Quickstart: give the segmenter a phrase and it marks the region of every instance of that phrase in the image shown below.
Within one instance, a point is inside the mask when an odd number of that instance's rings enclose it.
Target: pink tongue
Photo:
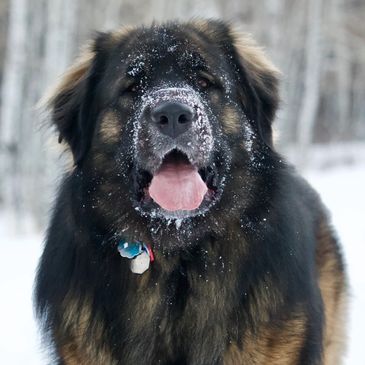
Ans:
[[[192,165],[185,163],[164,163],[162,166],[154,176],[149,187],[149,193],[152,198],[159,206],[168,211],[187,210],[193,210],[199,207],[208,189],[206,185],[201,178],[197,170]]]

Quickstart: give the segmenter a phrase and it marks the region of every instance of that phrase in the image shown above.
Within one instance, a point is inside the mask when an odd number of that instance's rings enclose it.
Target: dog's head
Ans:
[[[238,36],[227,24],[217,21],[194,21],[187,23],[172,23],[144,28],[133,28],[99,35],[67,73],[49,100],[53,113],[53,120],[59,131],[60,140],[66,141],[72,151],[76,168],[91,175],[99,194],[95,202],[116,216],[132,208],[141,216],[156,219],[177,219],[208,216],[213,208],[228,211],[241,194],[236,189],[245,190],[244,176],[259,166],[260,152],[272,148],[271,124],[278,104],[277,71],[267,60],[260,49],[247,37]]]

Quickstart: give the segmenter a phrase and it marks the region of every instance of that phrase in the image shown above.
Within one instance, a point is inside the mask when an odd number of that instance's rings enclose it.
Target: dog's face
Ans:
[[[70,145],[78,171],[89,176],[85,189],[85,198],[90,205],[97,206],[114,228],[132,210],[145,219],[172,220],[207,218],[218,210],[225,212],[232,210],[232,204],[242,205],[247,196],[240,200],[245,188],[249,190],[254,170],[259,168],[262,151],[271,147],[271,124],[277,104],[276,71],[266,60],[260,51],[246,38],[238,49],[238,41],[229,27],[220,22],[196,21],[183,24],[171,24],[126,30],[101,35],[95,40],[87,53],[69,71],[51,99],[51,105],[54,109],[53,117],[62,138]]]

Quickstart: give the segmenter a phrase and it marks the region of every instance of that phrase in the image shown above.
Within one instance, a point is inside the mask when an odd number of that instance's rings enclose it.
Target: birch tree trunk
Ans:
[[[27,16],[28,4],[27,0],[10,0],[10,14],[3,82],[2,83],[2,101],[0,131],[0,150],[1,154],[0,163],[1,172],[0,180],[3,205],[9,209],[10,214],[18,216],[24,213],[22,202],[16,191],[20,190],[21,179],[21,173],[19,143],[20,134],[22,126],[22,116],[21,107],[24,101],[24,96],[23,91],[26,68],[26,57],[24,57],[26,52],[27,28]]]
[[[33,223],[28,217],[36,217],[36,223],[42,225],[46,219],[45,205],[51,200],[53,181],[57,169],[54,163],[50,163],[52,155],[46,147],[47,129],[41,129],[41,118],[35,106],[49,84],[49,80],[55,81],[56,77],[64,70],[70,61],[73,42],[71,29],[75,29],[75,18],[77,13],[74,8],[72,0],[11,0],[7,49],[2,88],[2,98],[0,139],[1,187],[2,201],[7,210],[8,214],[12,216],[11,222],[16,222],[17,229],[27,228],[27,223]]]
[[[304,87],[303,102],[300,109],[297,133],[297,137],[299,148],[299,163],[305,166],[309,144],[312,142],[314,128],[316,120],[320,94],[320,80],[321,58],[321,20],[322,0],[308,0],[307,17],[307,31],[306,54],[305,82]]]

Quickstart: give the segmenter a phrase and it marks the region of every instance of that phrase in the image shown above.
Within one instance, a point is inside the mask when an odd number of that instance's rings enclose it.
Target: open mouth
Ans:
[[[166,216],[174,217],[189,216],[195,215],[210,207],[217,197],[218,187],[218,177],[214,163],[210,166],[206,166],[199,168],[190,161],[186,154],[176,148],[164,156],[162,163],[153,174],[145,170],[139,170],[137,173],[136,185],[137,189],[137,200],[140,206],[154,210],[157,208]]]

